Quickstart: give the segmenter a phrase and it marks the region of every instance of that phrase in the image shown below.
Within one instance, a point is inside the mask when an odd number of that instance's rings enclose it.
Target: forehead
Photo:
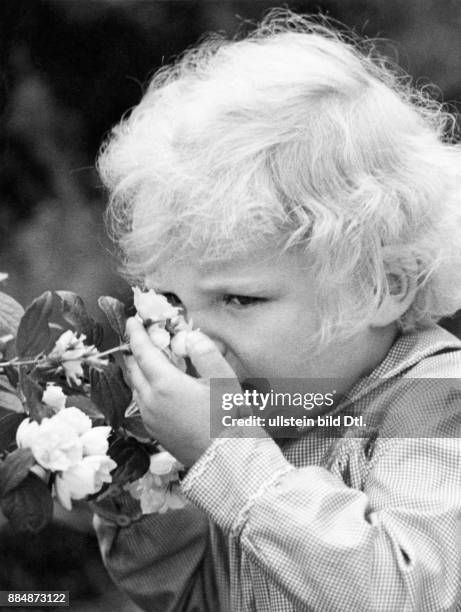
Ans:
[[[258,286],[299,282],[301,277],[305,279],[308,272],[306,258],[303,253],[295,252],[281,252],[275,249],[265,248],[252,251],[244,255],[216,261],[201,261],[198,254],[191,253],[187,260],[176,261],[165,263],[151,276],[147,283],[154,288],[161,290],[165,285],[181,282],[186,280],[203,290],[212,289],[222,286],[245,285]]]

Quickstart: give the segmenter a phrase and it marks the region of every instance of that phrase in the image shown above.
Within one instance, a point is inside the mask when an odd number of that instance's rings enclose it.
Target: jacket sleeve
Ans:
[[[120,508],[100,510],[101,514],[95,514],[93,522],[105,566],[114,582],[141,608],[150,612],[214,612],[218,609],[216,590],[209,551],[209,522],[206,515],[189,502],[184,508],[161,514],[142,515],[135,510],[136,502],[125,493]]]
[[[293,467],[270,437],[247,438],[239,437],[217,439],[190,471],[183,484],[185,495],[205,511],[229,537],[237,538],[241,548],[255,567],[289,599],[294,609],[367,612],[400,611],[415,612],[454,611],[461,600],[461,450],[458,438],[413,438],[387,439],[376,445],[373,464],[362,490],[350,488],[336,475],[321,466]]]

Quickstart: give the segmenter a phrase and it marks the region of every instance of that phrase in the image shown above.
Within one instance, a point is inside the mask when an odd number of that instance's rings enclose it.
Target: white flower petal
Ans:
[[[50,407],[58,411],[63,409],[65,406],[66,396],[63,392],[61,387],[52,383],[47,383],[47,386],[44,392],[42,397],[42,401]]]
[[[140,503],[143,514],[148,514],[156,512],[159,512],[162,507],[165,503],[166,495],[166,489],[153,489],[149,490],[144,490],[140,498]]]
[[[36,438],[39,433],[39,425],[36,421],[26,418],[20,424],[16,432],[16,442],[19,448],[30,448],[34,439]]]
[[[59,471],[66,470],[81,461],[82,457],[82,444],[77,433],[74,429],[56,419],[56,417],[43,419],[40,425],[37,433],[34,437],[30,447],[37,462],[46,469],[53,471]]]
[[[83,455],[105,455],[107,452],[109,444],[107,439],[110,434],[111,428],[110,426],[97,426],[83,433],[80,438],[83,445]]]
[[[156,325],[151,325],[148,329],[148,335],[152,342],[156,347],[160,349],[164,349],[168,347],[170,343],[170,336],[169,332],[165,329]]]
[[[78,408],[74,407],[68,407],[51,417],[52,420],[66,425],[70,427],[79,435],[81,435],[91,430],[92,426],[91,419],[82,411]]]
[[[186,347],[186,341],[189,330],[179,330],[172,339],[170,346],[173,353],[179,357],[186,357],[188,354]]]
[[[61,505],[68,510],[72,510],[72,506],[69,486],[65,480],[59,475],[57,475],[55,480],[54,487],[54,491],[57,498]]]
[[[139,316],[145,321],[150,319],[155,320],[161,320],[176,317],[180,308],[173,307],[163,295],[158,294],[152,289],[146,292],[141,291],[138,287],[133,287],[134,301],[134,305]]]
[[[175,472],[176,474],[179,469],[183,469],[183,467],[169,452],[165,451],[160,452],[152,455],[150,459],[150,465],[149,469],[151,473],[161,476],[167,475]]]

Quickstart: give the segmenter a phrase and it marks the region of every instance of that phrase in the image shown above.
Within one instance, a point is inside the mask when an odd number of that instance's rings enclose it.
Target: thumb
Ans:
[[[186,341],[186,350],[194,366],[201,377],[206,378],[236,378],[236,375],[219,350],[215,343],[208,336],[197,330],[193,330],[187,334]]]

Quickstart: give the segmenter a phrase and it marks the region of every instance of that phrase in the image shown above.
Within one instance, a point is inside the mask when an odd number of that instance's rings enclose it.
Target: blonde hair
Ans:
[[[303,248],[307,262],[317,275],[317,298],[325,313],[317,341],[324,343],[352,335],[369,321],[384,297],[392,290],[391,278],[404,276],[417,286],[416,298],[399,323],[407,330],[452,314],[461,306],[461,152],[450,136],[453,120],[440,104],[412,88],[409,79],[390,67],[371,47],[314,19],[279,10],[272,11],[255,31],[241,41],[210,37],[156,74],[140,104],[113,130],[102,149],[98,162],[99,172],[110,193],[108,223],[121,249],[126,275],[137,280],[147,277],[166,258],[187,256],[192,250],[206,261],[250,253],[254,248],[275,243],[279,249]]]

